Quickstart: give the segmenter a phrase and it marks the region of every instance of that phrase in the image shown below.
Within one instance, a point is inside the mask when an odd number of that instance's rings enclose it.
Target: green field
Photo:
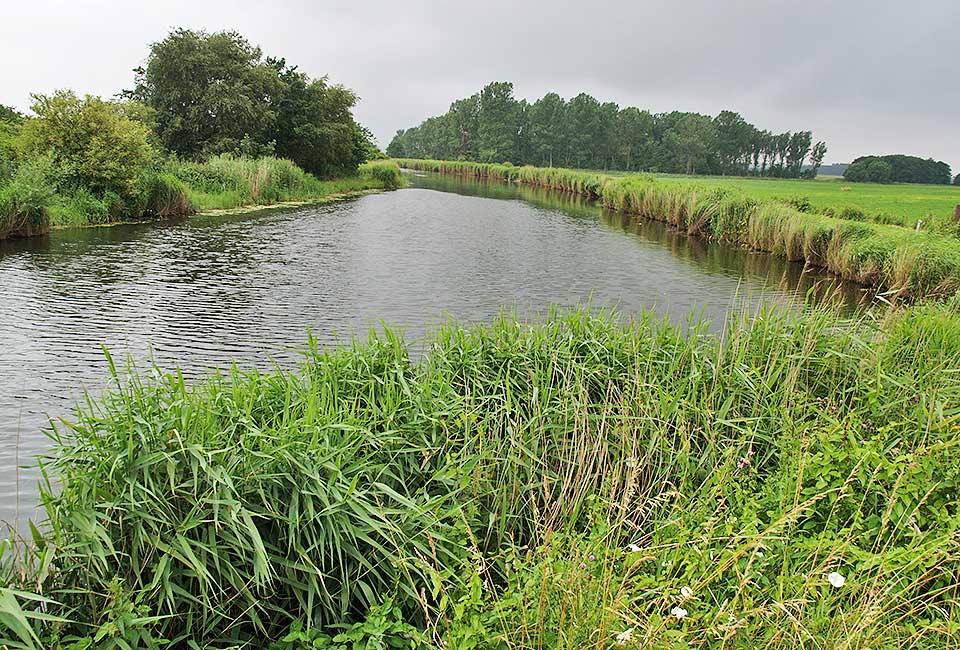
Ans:
[[[847,183],[838,177],[823,178],[814,180],[750,178],[746,177],[696,177],[695,180],[737,189],[761,200],[780,200],[801,197],[808,198],[812,211],[821,212],[829,208],[838,209],[848,206],[855,206],[871,216],[882,214],[904,218],[904,225],[914,226],[917,219],[927,220],[952,218],[957,205],[960,205],[960,187],[939,185]],[[691,176],[673,175],[656,175],[657,180],[667,181],[691,182]]]
[[[789,200],[802,197],[808,199],[812,213],[832,209],[838,211],[849,206],[858,208],[873,222],[878,215],[883,215],[881,222],[914,227],[918,218],[927,223],[952,219],[956,208],[960,203],[960,186],[944,185],[851,183],[838,176],[820,176],[816,180],[798,179],[783,179],[729,176],[695,176],[675,174],[652,174],[657,181],[685,183],[695,182],[736,189],[759,200]],[[629,172],[595,170],[596,173],[612,176],[637,175]]]

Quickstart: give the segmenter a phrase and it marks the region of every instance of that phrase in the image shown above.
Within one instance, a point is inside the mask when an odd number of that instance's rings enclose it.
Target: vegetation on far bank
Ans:
[[[446,114],[428,119],[416,127],[399,131],[387,147],[387,154],[397,158],[456,159],[484,162],[509,161],[516,164],[673,173],[731,174],[785,177],[815,176],[828,148],[824,142],[814,143],[810,130],[775,134],[757,128],[734,111],[723,111],[715,117],[683,111],[655,114],[632,107],[621,108],[613,102],[603,103],[584,92],[566,101],[554,92],[532,103],[514,98],[512,82],[494,82],[473,96],[453,102]]]
[[[948,185],[951,181],[951,170],[949,165],[941,161],[903,155],[889,155],[885,156],[866,156],[855,159],[843,174],[845,180],[853,182],[892,183],[906,183]]]
[[[630,323],[586,313],[553,314],[532,325],[520,324],[511,314],[471,329],[448,323],[427,339],[421,361],[393,331],[334,350],[310,347],[300,371],[242,372],[236,369],[191,386],[178,374],[119,373],[114,391],[80,407],[72,424],[58,425],[43,498],[47,521],[39,524],[30,545],[3,545],[6,588],[0,589],[0,637],[10,648],[271,648],[275,650],[445,647],[462,649],[750,647],[795,648],[949,647],[960,642],[960,429],[960,314],[955,303],[913,307],[838,325],[835,313],[761,314],[731,321],[718,339],[696,325],[679,329],[642,314]]]
[[[29,118],[3,106],[0,112],[0,237],[38,235],[55,226],[73,226],[185,215],[197,210],[264,204],[293,199],[304,200],[364,189],[397,187],[400,175],[388,165],[363,166],[365,161],[382,157],[368,131],[354,121],[351,111],[357,96],[342,86],[329,84],[326,78],[312,79],[280,59],[264,58],[260,51],[235,32],[208,33],[179,29],[153,46],[145,67],[137,69],[135,88],[116,101],[64,91],[35,96]]]
[[[899,297],[952,296],[960,287],[960,223],[945,219],[920,232],[902,226],[871,222],[864,212],[854,207],[813,213],[807,199],[763,200],[729,186],[716,185],[707,181],[699,183],[664,182],[650,175],[615,175],[557,168],[516,167],[512,165],[411,159],[397,161],[406,168],[510,181],[580,194],[600,201],[608,208],[667,222],[688,233],[758,250],[826,269],[846,279],[880,287]]]

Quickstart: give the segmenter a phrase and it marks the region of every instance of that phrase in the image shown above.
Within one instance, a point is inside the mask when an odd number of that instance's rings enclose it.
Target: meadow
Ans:
[[[577,194],[595,200],[610,209],[669,223],[683,232],[775,255],[824,269],[843,278],[880,289],[889,298],[950,297],[960,288],[960,225],[950,217],[934,216],[920,229],[898,225],[886,214],[871,214],[857,206],[834,206],[816,210],[806,195],[779,196],[776,189],[796,182],[796,187],[828,185],[825,181],[774,181],[766,195],[755,189],[769,182],[762,179],[741,187],[742,179],[723,182],[712,177],[686,181],[643,174],[619,175],[568,169],[465,162],[398,159],[402,167],[440,173],[506,181]]]
[[[332,350],[309,345],[300,369],[263,373],[234,369],[189,386],[178,373],[115,370],[113,391],[80,405],[71,423],[57,426],[43,501],[46,517],[28,542],[1,545],[0,644],[12,648],[270,648],[274,650],[443,647],[463,649],[748,647],[755,648],[846,648],[955,647],[960,641],[960,435],[960,304],[954,302],[898,308],[844,322],[828,310],[789,315],[767,311],[732,317],[721,337],[708,335],[701,323],[680,328],[641,313],[631,320],[585,311],[546,314],[537,322],[521,323],[509,312],[490,324],[468,327],[448,322],[427,338],[422,359],[392,330]]]
[[[727,176],[695,177],[676,175],[654,174],[657,181],[686,183],[692,180],[739,191],[762,200],[796,201],[806,199],[811,210],[818,213],[833,211],[838,214],[846,208],[852,208],[863,212],[869,220],[914,227],[919,219],[928,224],[952,220],[960,200],[960,186],[940,185],[855,183],[845,182],[842,177],[821,177],[814,180],[759,178]],[[624,175],[612,171],[610,175]]]

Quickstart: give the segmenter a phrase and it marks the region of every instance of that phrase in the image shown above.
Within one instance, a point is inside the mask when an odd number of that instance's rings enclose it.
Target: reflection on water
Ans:
[[[448,316],[467,322],[489,321],[505,304],[527,317],[552,305],[617,305],[623,314],[653,308],[680,321],[694,311],[720,322],[728,311],[764,301],[789,306],[824,276],[803,272],[802,266],[685,237],[664,226],[606,212],[579,198],[536,189],[417,175],[412,188],[331,205],[228,217],[196,217],[181,223],[136,225],[57,232],[48,237],[0,243],[0,520],[15,520],[18,490],[15,465],[46,449],[47,417],[64,417],[85,388],[95,394],[104,387],[107,370],[101,344],[121,359],[127,354],[141,365],[152,357],[163,370],[179,365],[190,378],[231,362],[260,367],[293,362],[309,328],[321,342],[332,344],[381,321],[405,327],[409,339]],[[36,471],[22,471],[19,484],[21,502],[29,512],[35,498]],[[855,287],[828,281],[850,306],[862,295]]]

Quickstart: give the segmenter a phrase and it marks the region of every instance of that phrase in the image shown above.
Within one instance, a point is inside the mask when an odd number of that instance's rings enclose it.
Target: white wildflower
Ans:
[[[686,599],[691,597],[693,593],[693,591],[689,586],[685,586],[681,588],[680,592],[682,597]]]
[[[675,607],[671,609],[670,613],[674,616],[679,620],[681,620],[686,617],[688,613],[687,610],[679,606],[675,606]]]
[[[634,543],[632,543],[627,546],[629,552],[639,552],[641,551],[641,547]]]
[[[635,628],[631,627],[615,635],[616,644],[621,646],[625,645],[628,641],[632,640],[632,634],[634,629]]]
[[[828,582],[835,588],[840,588],[844,586],[845,582],[845,578],[838,572],[834,571],[829,573],[827,577]]]

